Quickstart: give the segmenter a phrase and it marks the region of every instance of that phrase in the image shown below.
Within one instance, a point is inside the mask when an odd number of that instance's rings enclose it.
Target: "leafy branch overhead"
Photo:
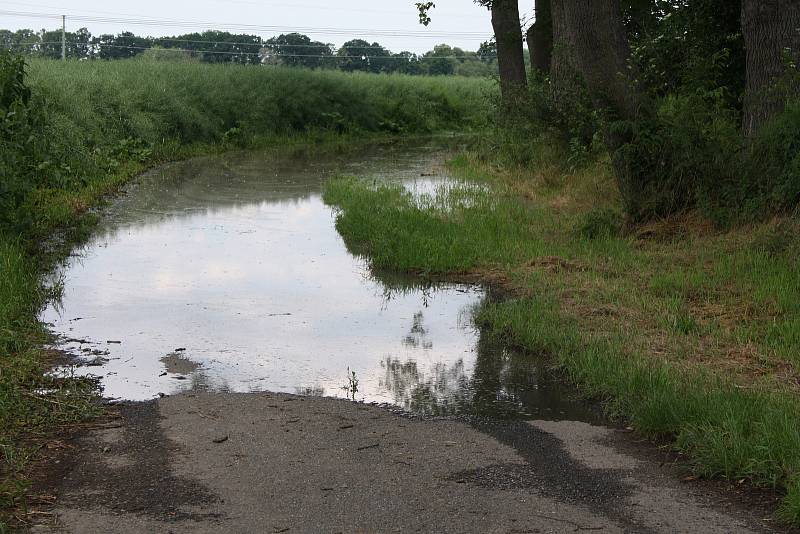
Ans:
[[[432,22],[432,18],[430,16],[430,11],[436,7],[435,2],[417,2],[415,4],[419,12],[419,23],[427,27]],[[478,4],[491,9],[492,4],[492,0],[473,0]]]
[[[419,23],[425,26],[428,26],[432,20],[429,15],[429,11],[435,7],[435,2],[418,2],[415,4],[419,12]]]

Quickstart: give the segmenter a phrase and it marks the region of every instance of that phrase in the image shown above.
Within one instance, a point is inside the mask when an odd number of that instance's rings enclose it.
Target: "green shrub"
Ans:
[[[480,140],[480,144],[474,148],[477,153],[505,164],[520,166],[537,166],[545,162],[564,164],[572,169],[586,165],[600,154],[603,149],[600,135],[601,114],[594,111],[586,89],[581,83],[576,83],[574,88],[555,93],[548,79],[533,77],[526,91],[518,96],[518,102],[511,111],[503,107],[497,96],[494,102],[494,127],[489,135]]]
[[[96,172],[96,154],[89,150],[76,134],[64,135],[60,124],[49,119],[47,103],[28,85],[25,61],[20,57],[0,51],[0,230],[13,234],[23,234],[31,228],[36,215],[28,201],[33,190],[56,189],[76,189],[84,184],[86,175]]]
[[[756,137],[752,140],[745,155],[743,180],[730,196],[728,203],[732,206],[739,206],[747,218],[757,218],[765,213],[790,213],[796,211],[800,205],[800,102],[794,102],[777,118],[763,127]]]
[[[783,113],[763,128],[756,137],[748,141],[741,138],[738,112],[726,106],[721,92],[717,94],[666,97],[662,99],[657,115],[652,119],[611,125],[617,133],[631,140],[613,155],[627,171],[618,177],[626,211],[636,221],[675,214],[690,208],[699,207],[720,225],[758,220],[774,215],[796,213],[800,204],[800,102],[790,104]]]
[[[31,92],[25,83],[26,63],[21,57],[16,57],[5,51],[0,51],[0,226],[17,226],[21,218],[18,212],[28,193],[34,186],[39,176],[48,170],[49,162],[42,159],[44,150],[43,122],[41,114],[31,101]]]
[[[629,140],[614,155],[619,167],[627,172],[616,173],[626,212],[635,221],[651,219],[671,215],[699,205],[710,210],[718,204],[719,183],[731,181],[741,143],[736,115],[711,96],[686,95],[664,97],[654,117],[632,122],[618,122],[608,126],[613,133]]]

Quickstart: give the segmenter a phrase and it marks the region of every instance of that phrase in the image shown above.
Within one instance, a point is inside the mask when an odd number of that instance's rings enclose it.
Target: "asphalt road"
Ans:
[[[642,532],[742,533],[767,531],[766,524],[744,509],[729,505],[705,487],[680,482],[673,470],[632,451],[630,433],[576,422],[506,422],[414,419],[382,408],[336,400],[271,394],[186,394],[120,408],[120,417],[75,439],[73,449],[55,476],[57,503],[34,532],[107,533],[177,533],[420,532],[453,533]]]

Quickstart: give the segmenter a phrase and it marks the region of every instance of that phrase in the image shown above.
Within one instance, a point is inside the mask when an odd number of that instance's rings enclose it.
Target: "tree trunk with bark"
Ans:
[[[622,12],[619,0],[554,0],[561,3],[563,22],[564,40],[572,47],[576,64],[586,83],[595,106],[600,109],[609,109],[615,118],[626,119],[633,119],[637,117],[641,103],[641,96],[636,86],[631,70],[629,45],[622,17]]]
[[[526,38],[531,60],[531,66],[533,73],[537,72],[541,74],[549,74],[551,65],[553,49],[553,22],[551,10],[551,0],[535,0],[535,21],[529,28],[526,34]]]
[[[503,101],[508,105],[512,104],[520,93],[526,88],[527,80],[524,58],[522,33],[517,0],[493,0],[491,8],[491,19],[497,45],[497,55]]]
[[[800,89],[796,80],[791,80],[786,76],[790,68],[790,63],[797,65],[800,61],[800,0],[742,0],[742,27],[746,50],[746,92],[744,105],[743,132],[746,137],[752,137],[769,120],[782,112],[788,99],[800,96]]]
[[[594,108],[606,111],[604,138],[612,157],[612,165],[627,212],[632,219],[641,219],[652,215],[651,206],[659,203],[669,185],[660,181],[661,177],[650,172],[649,163],[651,159],[648,148],[637,145],[634,138],[634,129],[611,124],[618,120],[632,121],[642,118],[649,110],[644,96],[637,86],[635,74],[630,63],[630,50],[619,0],[553,0],[554,28],[558,26],[559,37],[569,52],[565,60],[573,61],[588,91]]]
[[[574,94],[583,82],[579,73],[573,44],[570,40],[570,34],[567,30],[567,22],[565,17],[564,0],[550,0],[553,37],[553,45],[550,70],[551,91],[554,102],[558,105],[560,101],[564,100],[564,95]]]

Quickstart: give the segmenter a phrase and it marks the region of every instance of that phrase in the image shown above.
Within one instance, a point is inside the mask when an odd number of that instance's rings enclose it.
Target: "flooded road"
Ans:
[[[592,420],[596,417],[537,362],[490,343],[472,323],[472,312],[487,296],[483,288],[460,285],[421,286],[413,280],[394,277],[387,283],[373,277],[362,259],[352,256],[335,230],[332,210],[320,199],[324,182],[337,174],[357,175],[377,181],[397,181],[421,195],[453,181],[441,168],[442,149],[435,146],[394,147],[369,146],[360,153],[273,155],[238,153],[175,164],[143,176],[108,210],[96,234],[58,273],[65,282],[63,299],[41,316],[63,340],[61,347],[78,356],[79,367],[62,372],[101,376],[106,398],[144,400],[185,391],[251,392],[268,391],[339,397],[397,405],[412,412],[436,415],[465,414]]]
[[[107,397],[151,402],[119,402],[102,421],[59,446],[50,484],[40,491],[57,497],[35,512],[37,533],[396,532],[502,533],[599,531],[613,533],[767,532],[771,530],[705,487],[677,481],[682,474],[634,441],[626,430],[600,425],[596,413],[550,375],[542,362],[498,345],[472,324],[474,309],[491,296],[481,287],[458,285],[425,286],[400,276],[372,276],[363,260],[351,255],[334,229],[334,215],[320,198],[325,180],[341,172],[381,181],[397,181],[421,195],[453,181],[440,169],[441,150],[435,147],[391,148],[372,147],[363,154],[275,156],[234,154],[179,163],[140,178],[108,211],[96,235],[63,267],[63,301],[42,314],[80,364],[60,372],[100,376]],[[409,417],[392,409],[332,397],[387,403],[418,414],[464,416],[443,418]]]

